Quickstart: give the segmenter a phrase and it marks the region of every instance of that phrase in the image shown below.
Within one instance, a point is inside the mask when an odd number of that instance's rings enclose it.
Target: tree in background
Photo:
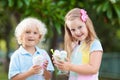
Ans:
[[[119,3],[120,5],[120,0],[108,0],[110,1],[106,0],[104,1],[96,0],[91,0],[89,1],[92,6],[93,4],[92,9],[94,9],[90,12],[91,14],[91,16],[95,25],[96,31],[97,33],[98,31],[98,34],[102,42],[103,46],[105,52],[120,52],[120,48],[119,50],[120,44],[120,8]],[[96,15],[94,14],[95,12],[96,14]]]
[[[23,18],[28,17],[36,17],[40,19],[45,23],[48,30],[48,35],[47,33],[45,43],[50,42],[46,45],[48,45],[49,49],[52,48],[54,49],[57,48],[59,38],[60,40],[61,38],[63,42],[64,34],[64,17],[67,12],[71,9],[75,7],[78,7],[86,9],[90,15],[91,19],[92,19],[97,33],[103,45],[104,51],[107,52],[120,51],[119,47],[120,47],[120,6],[119,7],[120,1],[118,0],[103,0],[105,1],[99,0],[83,0],[79,1],[75,0],[1,0],[0,3],[0,18],[0,40],[5,40],[6,44],[6,49],[7,51],[6,58],[9,63],[9,56],[8,58],[9,52],[12,48],[11,40],[14,34],[13,35],[14,28],[18,22],[19,23]],[[51,54],[50,55],[51,57]]]

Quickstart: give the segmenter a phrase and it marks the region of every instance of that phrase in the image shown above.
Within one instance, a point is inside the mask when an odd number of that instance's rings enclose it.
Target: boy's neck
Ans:
[[[27,51],[32,54],[34,54],[36,50],[35,46],[33,47],[27,46],[23,46],[23,48]]]

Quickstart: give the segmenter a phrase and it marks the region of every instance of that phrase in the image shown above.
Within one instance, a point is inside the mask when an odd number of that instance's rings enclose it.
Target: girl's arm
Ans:
[[[30,76],[35,75],[33,74],[38,74],[40,69],[42,68],[38,65],[34,65],[36,66],[33,66],[26,72],[18,74],[14,76],[13,76],[11,80],[24,80]]]
[[[102,58],[102,56],[103,52],[101,51],[95,51],[91,53],[90,56],[90,60],[89,64],[77,65],[70,64],[69,66],[69,70],[72,71],[82,74],[94,74],[98,72],[99,70]]]
[[[58,63],[54,62],[57,67],[62,70],[66,70],[71,71],[82,74],[94,74],[98,72],[99,70],[102,58],[102,56],[103,52],[101,51],[93,51],[90,55],[90,62],[88,64],[76,65],[73,64],[68,61],[69,62],[62,62]]]

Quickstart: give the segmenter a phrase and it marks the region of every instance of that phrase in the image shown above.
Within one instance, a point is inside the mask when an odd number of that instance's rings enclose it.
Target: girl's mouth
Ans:
[[[81,37],[83,34],[79,35],[75,35],[78,37]]]

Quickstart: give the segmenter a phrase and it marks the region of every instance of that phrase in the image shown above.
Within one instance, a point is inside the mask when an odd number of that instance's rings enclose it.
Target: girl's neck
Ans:
[[[29,53],[34,54],[36,50],[35,45],[34,47],[32,46],[33,47],[29,46],[23,46],[25,50],[27,50]]]
[[[72,49],[74,49],[78,44],[79,46],[79,41],[75,41],[73,42],[72,43]]]

